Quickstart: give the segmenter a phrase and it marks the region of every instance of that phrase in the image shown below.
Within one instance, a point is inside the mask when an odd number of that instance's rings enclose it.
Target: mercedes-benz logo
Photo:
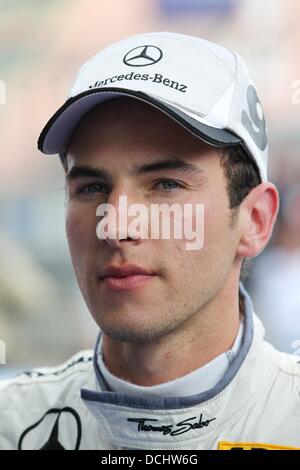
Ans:
[[[72,407],[65,407],[61,409],[54,408],[49,410],[35,423],[27,428],[21,435],[18,444],[18,450],[23,450],[41,445],[40,450],[66,450],[64,446],[61,442],[62,436],[60,434],[60,430],[59,426],[60,422],[64,420],[65,426],[67,423],[68,437],[74,440],[73,449],[78,451],[81,440],[81,422],[78,414]],[[45,431],[49,425],[50,431]],[[50,416],[54,417],[54,423]]]
[[[145,66],[152,65],[160,61],[163,55],[161,49],[155,46],[149,45],[142,45],[144,46],[139,46],[131,50],[124,56],[123,61],[126,65],[136,67],[140,67]]]

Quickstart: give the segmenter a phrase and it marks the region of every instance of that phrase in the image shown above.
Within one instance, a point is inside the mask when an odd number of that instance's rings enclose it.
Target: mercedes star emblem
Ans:
[[[136,67],[140,67],[145,66],[152,65],[160,61],[163,55],[161,49],[155,46],[149,45],[142,45],[144,46],[139,46],[131,50],[124,56],[123,61],[126,65]]]

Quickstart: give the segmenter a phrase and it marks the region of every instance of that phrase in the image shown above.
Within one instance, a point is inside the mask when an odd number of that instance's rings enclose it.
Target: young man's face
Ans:
[[[92,111],[83,119],[72,136],[67,159],[67,205],[66,228],[74,268],[79,285],[88,307],[99,326],[105,334],[117,340],[141,343],[153,340],[180,328],[209,303],[215,300],[221,290],[233,281],[233,265],[239,240],[239,223],[231,224],[225,177],[220,162],[220,151],[202,142],[162,113],[146,104],[126,97],[105,103]],[[95,211],[100,204],[111,203],[118,210],[119,196],[126,196],[128,206],[135,203],[143,204],[150,210],[152,204],[188,204],[195,209],[196,204],[204,204],[204,244],[201,250],[186,250],[187,238],[177,239],[129,238],[113,239],[113,229],[110,239],[102,240],[97,237],[96,227],[100,220]],[[103,279],[105,269],[111,266],[121,266],[129,263],[139,266],[154,274],[126,289],[113,288],[113,283]],[[153,171],[139,171],[141,167],[153,163],[169,162],[175,160],[180,160],[196,167],[192,172],[178,169],[157,169]],[[85,175],[74,167],[81,166],[101,171],[103,175]],[[194,209],[192,216],[186,213],[184,223],[189,223],[195,230],[196,214]],[[128,223],[134,218],[129,216]]]

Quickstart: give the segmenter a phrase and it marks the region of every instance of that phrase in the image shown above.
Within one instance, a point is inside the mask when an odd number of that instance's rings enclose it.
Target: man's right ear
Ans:
[[[265,247],[270,240],[279,208],[279,195],[275,185],[269,182],[264,182],[252,189],[241,204],[239,214],[239,219],[241,230],[241,237],[237,249],[237,255],[246,258],[256,257]]]

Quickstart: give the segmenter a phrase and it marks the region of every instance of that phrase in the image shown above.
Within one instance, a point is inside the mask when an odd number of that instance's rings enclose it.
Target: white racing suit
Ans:
[[[263,340],[264,332],[262,325],[253,312],[249,296],[243,289],[245,324],[242,341],[239,351],[222,380],[209,391],[188,397],[137,397],[109,391],[100,372],[97,362],[99,341],[94,353],[90,351],[80,352],[60,367],[37,369],[28,373],[24,373],[14,379],[0,382],[0,449],[71,449],[97,450],[106,449],[144,449],[167,450],[208,449],[300,448],[300,357],[279,352]]]

